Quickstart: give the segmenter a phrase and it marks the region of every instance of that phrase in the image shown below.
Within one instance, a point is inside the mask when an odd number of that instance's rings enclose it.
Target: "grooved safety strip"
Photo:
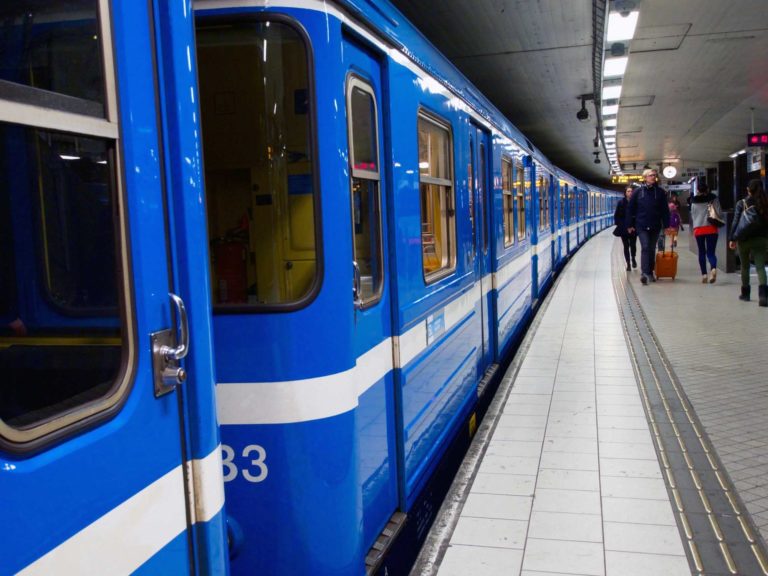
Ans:
[[[768,575],[768,554],[734,488],[648,323],[624,269],[623,258],[615,248],[613,254],[614,286],[632,361],[657,453],[693,574],[720,575]],[[646,289],[663,289],[658,286]]]

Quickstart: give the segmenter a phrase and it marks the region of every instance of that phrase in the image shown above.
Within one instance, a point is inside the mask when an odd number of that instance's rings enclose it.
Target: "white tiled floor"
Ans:
[[[569,575],[628,576],[688,575],[690,571],[656,456],[625,342],[611,280],[612,235],[604,234],[590,241],[576,256],[565,271],[543,315],[476,476],[440,568],[439,575],[499,575],[545,576]]]

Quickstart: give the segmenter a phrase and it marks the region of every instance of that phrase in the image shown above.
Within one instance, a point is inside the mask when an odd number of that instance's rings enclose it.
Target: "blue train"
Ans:
[[[0,574],[329,574],[398,573],[404,566],[398,547],[425,535],[453,463],[462,453],[512,351],[555,274],[580,245],[609,224],[618,194],[582,183],[556,168],[387,2],[298,0],[254,1],[13,0],[0,6],[0,535]]]

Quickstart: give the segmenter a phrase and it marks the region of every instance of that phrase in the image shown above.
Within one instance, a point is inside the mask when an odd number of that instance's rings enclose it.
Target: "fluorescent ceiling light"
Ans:
[[[72,161],[76,160],[80,160],[81,158],[80,156],[68,155],[61,154],[60,157],[63,160]]]
[[[729,157],[733,159],[734,158],[735,158],[739,155],[737,151],[736,153],[730,154]]]
[[[610,77],[618,77],[624,75],[628,62],[628,57],[613,58],[608,58],[605,60],[604,67],[603,76],[607,78]]]
[[[606,143],[610,143],[615,142],[616,138],[615,136],[607,136],[609,137],[605,137],[604,140]]]
[[[604,116],[613,115],[617,115],[619,106],[617,105],[605,105],[603,106],[602,107],[602,113]]]
[[[738,156],[739,155],[745,154],[746,152],[746,150],[744,149],[742,149],[737,152]]]
[[[603,125],[607,128],[615,128],[617,124],[617,120],[616,118],[612,118],[610,119],[604,119],[603,121]]]
[[[622,87],[621,85],[615,85],[613,86],[604,86],[602,92],[602,99],[605,100],[616,99],[620,98]]]
[[[607,41],[611,42],[631,40],[634,35],[639,15],[639,11],[632,11],[627,16],[623,16],[618,12],[610,12],[608,20],[608,26]]]
[[[603,132],[605,138],[606,137],[611,136],[615,136],[616,134],[616,129],[615,127],[613,128],[605,128]]]

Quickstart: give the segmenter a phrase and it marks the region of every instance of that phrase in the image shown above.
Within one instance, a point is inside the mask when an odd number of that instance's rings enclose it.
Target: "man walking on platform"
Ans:
[[[627,228],[630,233],[636,231],[641,243],[641,282],[646,285],[650,279],[654,283],[656,279],[654,273],[656,244],[661,230],[668,227],[670,216],[666,191],[657,184],[658,177],[657,170],[647,169],[643,171],[644,184],[635,190],[630,199],[627,208]]]

